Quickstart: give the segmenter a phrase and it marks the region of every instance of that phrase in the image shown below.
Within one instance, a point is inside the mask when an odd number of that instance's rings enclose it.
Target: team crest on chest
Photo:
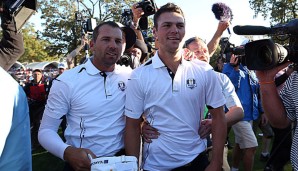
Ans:
[[[189,79],[187,79],[186,82],[186,87],[188,87],[188,88],[192,89],[197,86],[196,83],[195,79],[191,78]]]
[[[118,89],[122,91],[124,91],[126,88],[125,83],[123,81],[119,81],[121,82],[118,82]]]

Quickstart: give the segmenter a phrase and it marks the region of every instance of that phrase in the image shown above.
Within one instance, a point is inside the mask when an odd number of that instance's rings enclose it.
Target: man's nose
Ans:
[[[179,30],[177,26],[176,25],[172,25],[171,30],[173,33],[177,34]]]

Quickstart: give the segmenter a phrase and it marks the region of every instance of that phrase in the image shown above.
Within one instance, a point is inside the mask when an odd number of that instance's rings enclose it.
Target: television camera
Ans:
[[[141,9],[145,12],[144,13],[140,19],[138,25],[139,23],[139,25],[140,30],[147,30],[148,28],[148,16],[155,14],[157,10],[157,8],[156,4],[154,0],[144,0],[138,3],[137,4],[137,8],[143,8]],[[120,22],[121,23],[126,26],[130,27],[131,23],[133,19],[133,14],[131,9],[124,9],[121,15]]]
[[[82,13],[82,12],[77,11],[75,14],[75,17],[76,21],[80,23],[82,28],[82,35],[87,34],[92,34],[93,30],[96,26],[96,19],[92,18],[89,18],[85,19],[85,18]]]
[[[266,70],[271,69],[287,61],[290,61],[296,64],[298,63],[298,19],[294,19],[289,22],[285,24],[279,24],[271,27],[255,26],[235,26],[233,29],[236,34],[241,35],[263,35],[267,34],[278,39],[278,36],[282,36],[286,38],[281,41],[289,40],[289,42],[284,46],[274,42],[272,39],[264,39],[251,42],[247,43],[244,48],[245,50],[245,54],[242,58],[241,63],[242,63],[252,70]]]
[[[142,0],[144,1],[139,2],[137,6],[137,8],[141,7],[144,12],[143,16],[146,17],[147,17],[156,13],[157,10],[157,6],[155,2],[153,1],[155,0]]]
[[[155,41],[153,37],[149,37],[148,34],[148,16],[155,14],[158,8],[154,0],[143,0],[140,2],[138,2],[136,7],[139,8],[143,8],[141,9],[145,12],[144,13],[140,19],[138,24],[139,26],[139,28],[138,28],[141,32],[145,42],[148,48],[148,52],[151,52],[152,46],[153,45],[149,44]],[[133,20],[133,13],[131,9],[124,9],[121,15],[120,22],[122,24],[128,27],[131,27],[131,24]],[[130,55],[132,54],[127,53],[123,55],[122,55],[118,61],[117,64],[128,66],[131,66],[133,69],[133,59],[134,57]],[[150,29],[149,32],[150,34]]]
[[[219,43],[221,50],[220,54],[222,55],[225,60],[225,62],[229,63],[232,54],[236,55],[238,59],[238,61],[237,65],[239,65],[241,63],[242,59],[245,55],[245,51],[243,46],[240,46],[236,47],[235,44],[230,43],[228,37],[222,37]]]

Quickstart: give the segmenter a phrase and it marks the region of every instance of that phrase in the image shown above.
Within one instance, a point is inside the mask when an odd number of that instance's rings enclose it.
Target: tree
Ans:
[[[42,14],[41,17],[45,22],[41,24],[46,28],[38,34],[41,39],[45,40],[50,43],[46,48],[50,56],[55,56],[62,57],[69,53],[77,47],[80,43],[80,39],[82,35],[82,29],[85,24],[88,18],[95,18],[98,23],[109,20],[119,21],[122,13],[122,9],[129,8],[136,1],[122,0],[79,0],[75,1],[63,0],[39,0],[39,4],[40,8]]]
[[[266,19],[269,15],[271,24],[273,25],[281,23],[286,23],[291,20],[297,18],[298,11],[298,7],[297,0],[249,0],[250,6],[250,8],[254,10],[255,14],[254,15],[255,18],[258,14],[260,14]]]
[[[66,0],[46,0],[40,2],[40,9],[42,14],[41,17],[46,22],[42,23],[45,29],[42,32],[38,33],[40,39],[46,40],[50,44],[46,48],[50,56],[56,56],[60,57],[76,48],[79,41],[80,35],[80,26],[76,24],[75,19],[75,15],[76,7],[74,2],[70,2]]]
[[[37,35],[34,29],[32,24],[29,23],[28,22],[22,30],[24,43],[25,52],[24,53],[19,59],[20,62],[36,62],[45,61],[56,60],[58,59],[56,55],[56,57],[52,57],[48,55],[45,49],[45,46],[46,48],[48,44],[46,41],[37,39]]]

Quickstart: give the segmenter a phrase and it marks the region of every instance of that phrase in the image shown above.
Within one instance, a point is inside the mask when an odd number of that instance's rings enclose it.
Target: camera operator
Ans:
[[[30,133],[29,110],[26,96],[21,86],[6,72],[17,60],[24,52],[22,34],[16,32],[15,23],[11,15],[4,8],[0,8],[2,35],[3,36],[0,43],[0,90],[1,98],[0,96],[1,111],[0,128],[1,132],[0,137],[0,170],[13,170],[32,171],[32,161],[31,150]]]
[[[241,158],[241,154],[243,151],[243,159],[242,159],[245,170],[248,171],[253,169],[254,161],[254,157],[258,143],[255,135],[253,131],[252,125],[253,121],[258,119],[260,115],[263,111],[259,97],[259,86],[254,72],[247,69],[247,67],[238,62],[239,58],[232,54],[230,59],[230,63],[226,63],[223,68],[223,73],[227,75],[230,79],[234,85],[237,94],[240,100],[244,110],[244,116],[243,120],[239,122],[232,126],[235,136],[235,143],[233,153],[232,171],[237,170],[239,166]]]
[[[278,128],[285,128],[287,127],[297,120],[298,113],[297,108],[298,110],[298,104],[296,99],[298,96],[297,92],[298,82],[298,76],[297,71],[294,71],[286,81],[284,86],[278,95],[278,93],[275,82],[275,77],[278,72],[282,69],[286,67],[289,63],[288,62],[273,68],[269,70],[257,71],[256,73],[259,80],[262,102],[265,112],[272,126]],[[293,137],[292,147],[291,152],[291,162],[294,170],[298,170],[298,152],[297,145],[298,141],[297,136],[297,125],[295,125],[295,133]]]

